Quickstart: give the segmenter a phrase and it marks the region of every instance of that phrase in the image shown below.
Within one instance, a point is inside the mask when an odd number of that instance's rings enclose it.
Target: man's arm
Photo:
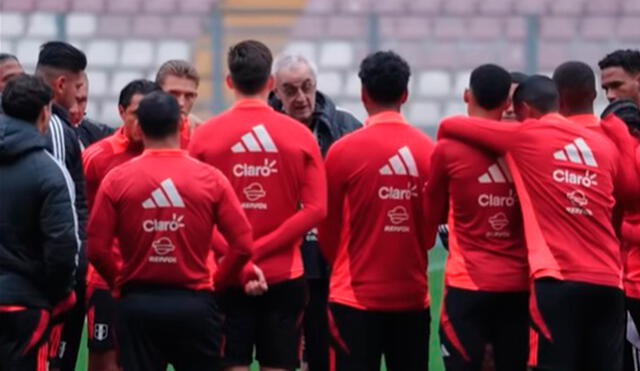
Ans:
[[[338,147],[330,147],[325,163],[328,189],[328,211],[326,219],[319,227],[319,234],[318,236],[320,249],[328,263],[329,267],[333,266],[341,241],[344,205],[346,194],[346,185],[344,181],[345,178],[342,173],[343,159]]]
[[[519,130],[522,124],[513,122],[496,121],[464,116],[454,116],[445,119],[441,122],[438,132],[438,138],[448,138],[462,141],[473,146],[477,146],[503,155],[515,143],[514,136]]]
[[[49,155],[51,160],[55,164],[54,175],[47,178],[43,184],[45,196],[40,213],[40,226],[43,236],[43,251],[45,266],[45,280],[49,297],[52,304],[56,305],[73,291],[74,283],[74,278],[80,246],[78,231],[78,222],[74,204],[75,192],[73,183],[66,169],[55,159]]]
[[[424,214],[425,225],[423,225],[425,242],[427,248],[431,248],[435,243],[436,237],[438,233],[438,228],[440,224],[446,224],[448,212],[449,200],[449,177],[447,169],[446,146],[446,140],[441,140],[437,144],[431,159],[431,167],[428,181],[426,187],[424,197]]]
[[[220,172],[220,183],[222,187],[215,210],[215,219],[219,232],[214,232],[214,241],[211,242],[214,247],[215,258],[219,262],[218,269],[214,277],[214,281],[217,288],[222,288],[237,280],[246,263],[250,260],[252,254],[253,240],[251,226],[229,181]],[[224,248],[220,249],[219,243],[224,243]],[[219,241],[215,241],[217,235]]]
[[[291,243],[300,238],[308,231],[315,226],[326,216],[327,208],[327,186],[324,168],[319,150],[314,141],[313,146],[306,159],[301,192],[301,201],[302,207],[275,230],[268,234],[258,239],[255,243],[256,250],[261,252],[260,259],[277,254],[283,249],[289,249]]]
[[[88,240],[87,256],[90,262],[111,288],[114,288],[116,279],[119,273],[119,268],[112,252],[112,248],[116,230],[118,216],[112,199],[109,193],[109,176],[107,176],[99,188],[89,221],[87,230]]]

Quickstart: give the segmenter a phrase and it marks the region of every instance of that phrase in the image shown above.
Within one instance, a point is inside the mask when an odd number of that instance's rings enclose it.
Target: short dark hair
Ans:
[[[511,85],[511,75],[503,68],[494,64],[484,64],[474,69],[470,76],[469,87],[478,105],[483,108],[489,110],[496,109],[508,99]]]
[[[379,51],[367,56],[361,63],[358,75],[364,88],[368,94],[375,102],[383,104],[392,104],[397,102],[407,90],[409,80],[411,73],[408,63],[400,56],[392,51]]]
[[[524,102],[532,106],[542,113],[556,112],[558,108],[559,95],[554,81],[550,77],[539,75],[534,75],[521,82],[516,89],[513,96],[513,103],[515,106]]]
[[[246,95],[252,95],[258,93],[264,86],[268,80],[271,73],[271,67],[273,60],[272,53],[266,45],[258,41],[252,40],[246,40],[235,45],[230,48],[228,54],[228,66],[231,77],[237,90]]]
[[[2,107],[6,115],[32,123],[36,122],[42,109],[52,101],[53,95],[51,88],[45,82],[41,77],[25,74],[21,74],[9,80],[5,87],[2,97]]]
[[[62,41],[51,41],[41,45],[36,69],[43,67],[50,67],[61,70],[76,73],[84,71],[87,65],[87,60],[84,53],[70,44]]]
[[[620,49],[622,50],[617,50],[605,56],[598,64],[601,70],[611,67],[620,67],[626,72],[631,74],[635,74],[640,73],[640,50],[636,50],[628,49],[624,50]]]
[[[13,60],[17,62],[18,62],[18,60],[16,56],[12,54],[6,53],[0,53],[0,64],[7,62],[5,61]]]
[[[120,107],[121,106],[125,109],[129,106],[134,95],[139,94],[146,95],[154,91],[160,90],[160,87],[154,82],[149,80],[143,79],[138,79],[130,82],[121,90],[118,103]]]
[[[176,99],[169,94],[162,91],[154,91],[145,96],[141,101],[137,110],[138,121],[143,134],[147,137],[155,139],[162,139],[167,137],[176,133],[180,119],[180,108]]]
[[[631,100],[627,99],[617,99],[612,102],[606,107],[601,116],[603,119],[610,114],[614,114],[623,121],[628,126],[630,130],[640,131],[640,110],[638,106]]]
[[[557,87],[560,96],[566,106],[570,108],[583,107],[592,104],[596,94],[596,78],[593,70],[590,66],[583,62],[577,61],[570,61],[562,64],[556,68],[553,74],[553,80]]]
[[[519,84],[523,82],[529,77],[527,74],[517,71],[514,71],[510,72],[511,79],[511,83],[514,84]]]

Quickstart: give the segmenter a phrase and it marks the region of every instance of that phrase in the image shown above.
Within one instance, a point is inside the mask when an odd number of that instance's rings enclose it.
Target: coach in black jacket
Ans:
[[[314,65],[301,55],[284,54],[277,57],[274,66],[275,88],[269,99],[269,104],[276,110],[282,112],[306,125],[314,134],[324,157],[333,142],[350,132],[359,128],[363,125],[349,112],[337,108],[331,99],[316,89],[316,70]],[[302,251],[305,273],[309,287],[310,299],[304,318],[305,352],[308,370],[313,371],[328,371],[329,348],[328,327],[326,312],[328,289],[329,272],[317,245],[317,233],[314,229],[305,236],[302,247]]]
[[[5,89],[2,105],[6,115],[0,115],[0,357],[0,361],[11,369],[36,369],[37,364],[46,356],[46,332],[49,326],[50,318],[58,313],[62,305],[72,303],[72,294],[79,244],[78,227],[74,204],[74,186],[66,170],[46,149],[46,139],[40,134],[45,130],[50,113],[51,90],[41,79],[27,75],[21,75],[11,80]]]

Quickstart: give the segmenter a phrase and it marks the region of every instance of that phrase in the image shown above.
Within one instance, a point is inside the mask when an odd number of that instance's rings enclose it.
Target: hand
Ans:
[[[244,289],[246,294],[250,296],[256,296],[264,294],[268,290],[268,286],[263,271],[257,266],[253,264],[252,278],[245,282]]]

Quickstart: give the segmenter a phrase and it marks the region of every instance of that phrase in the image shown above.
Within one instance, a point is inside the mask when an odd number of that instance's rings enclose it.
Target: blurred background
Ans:
[[[498,63],[512,71],[550,73],[559,63],[571,59],[582,60],[597,68],[597,61],[613,49],[640,46],[640,0],[398,0],[386,1],[364,0],[21,0],[0,0],[0,50],[17,55],[29,73],[33,71],[40,43],[53,39],[67,40],[87,53],[89,64],[90,93],[88,116],[114,126],[120,124],[117,112],[117,94],[128,81],[141,77],[154,78],[158,66],[167,59],[181,58],[193,61],[202,77],[196,114],[204,119],[229,106],[230,97],[223,83],[226,49],[241,39],[255,38],[267,43],[276,54],[284,50],[300,52],[315,62],[319,69],[318,88],[343,107],[363,119],[364,111],[359,101],[360,84],[357,75],[358,63],[369,52],[381,49],[392,49],[407,59],[412,68],[411,97],[404,113],[413,124],[432,134],[442,116],[465,112],[461,96],[473,67],[486,62]],[[599,103],[601,109],[605,103],[601,96]]]

